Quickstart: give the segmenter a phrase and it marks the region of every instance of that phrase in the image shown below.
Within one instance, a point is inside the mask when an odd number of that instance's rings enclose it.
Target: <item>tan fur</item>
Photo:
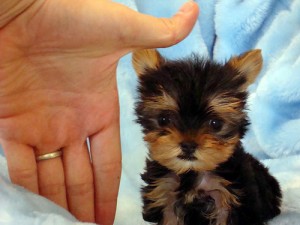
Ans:
[[[173,206],[176,200],[174,197],[173,202],[171,200],[170,203],[164,208],[163,212],[164,216],[163,217],[163,221],[162,225],[184,225],[184,221],[182,219],[175,215]]]
[[[239,138],[235,137],[225,142],[220,141],[214,136],[200,131],[198,135],[190,135],[182,134],[178,131],[174,129],[168,129],[169,135],[160,136],[158,132],[150,132],[146,135],[144,139],[149,145],[150,153],[150,157],[178,174],[184,173],[192,169],[193,170],[201,172],[215,169],[219,164],[226,161],[232,154],[234,150],[234,147],[239,140]],[[181,149],[179,145],[184,140],[194,140],[199,146],[194,155],[198,159],[193,161],[187,161],[179,159],[178,156],[182,153]]]
[[[147,210],[157,207],[166,206],[169,201],[174,198],[176,194],[175,190],[179,187],[179,182],[173,177],[164,177],[159,179],[154,183],[151,185],[155,187],[151,192],[143,194],[145,197],[153,201],[153,203],[151,203],[147,206]]]
[[[209,134],[205,134],[200,136],[201,149],[198,151],[196,151],[195,155],[199,161],[201,161],[205,162],[205,166],[199,167],[197,171],[201,171],[205,170],[206,171],[215,169],[220,163],[227,161],[230,156],[231,156],[234,150],[234,148],[239,139],[238,137],[235,137],[225,142],[223,142],[219,140],[214,136]]]
[[[181,150],[178,144],[180,141],[180,135],[177,131],[169,130],[170,134],[161,137],[158,133],[154,132],[151,132],[147,134],[144,138],[145,141],[148,142],[150,151],[150,156],[152,159],[157,161],[168,168],[174,169],[175,171],[179,169],[180,170],[182,170],[181,165],[178,160],[177,157],[181,152]]]
[[[157,96],[145,99],[144,102],[145,108],[151,109],[166,110],[172,110],[176,111],[178,110],[178,106],[176,101],[169,95],[166,92],[162,91],[162,95]]]
[[[148,133],[144,138],[147,143],[148,141],[150,152],[150,157],[154,160],[158,161],[161,164],[172,170],[178,174],[184,173],[191,169],[191,162],[186,162],[177,158],[182,152],[179,144],[183,139],[180,132],[174,129],[167,129],[170,134],[163,136],[159,136],[159,134],[154,132]]]
[[[138,50],[134,52],[133,53],[132,60],[133,66],[138,76],[140,76],[144,74],[147,69],[155,69],[159,67],[164,61],[164,60],[161,56],[157,50],[153,49],[145,49],[143,50]]]
[[[239,56],[233,57],[228,61],[227,65],[228,65],[233,68],[246,75],[247,80],[246,84],[242,86],[241,90],[244,91],[251,84],[252,84],[262,69],[263,61],[260,48],[255,50],[251,50]]]
[[[207,215],[208,218],[213,221],[214,220],[216,221],[215,225],[226,225],[227,220],[229,211],[231,210],[231,207],[235,207],[240,205],[237,195],[232,193],[228,191],[226,187],[232,183],[224,179],[209,172],[204,172],[199,180],[200,180],[196,189],[196,190],[200,190],[204,191],[209,195],[215,200],[215,210],[211,214]]]
[[[222,114],[224,113],[225,115],[229,113],[241,114],[239,113],[241,113],[243,108],[244,108],[243,102],[238,98],[232,97],[228,97],[228,94],[224,93],[218,96],[217,96],[211,100],[210,105],[212,109],[215,112],[219,112],[217,113]]]

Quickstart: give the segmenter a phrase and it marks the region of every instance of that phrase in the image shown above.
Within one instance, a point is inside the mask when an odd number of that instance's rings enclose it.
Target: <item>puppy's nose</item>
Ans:
[[[198,147],[198,144],[192,141],[188,141],[184,142],[181,142],[180,144],[181,148],[184,153],[189,155],[194,153],[195,152],[197,147]]]

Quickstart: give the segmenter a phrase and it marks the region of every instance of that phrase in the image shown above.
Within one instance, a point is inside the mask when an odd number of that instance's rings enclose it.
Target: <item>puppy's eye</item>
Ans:
[[[209,125],[211,129],[215,132],[217,132],[221,130],[224,124],[224,122],[222,120],[218,119],[212,119],[210,120],[209,121]]]
[[[159,126],[163,127],[169,125],[171,122],[171,116],[168,114],[161,114],[160,116],[159,114],[158,121]]]

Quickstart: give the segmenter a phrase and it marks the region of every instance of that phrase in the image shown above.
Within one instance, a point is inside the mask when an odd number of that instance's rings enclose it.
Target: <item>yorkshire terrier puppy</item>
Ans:
[[[133,53],[133,65],[139,77],[139,99],[136,105],[137,122],[141,124],[149,150],[149,155],[142,178],[146,184],[142,189],[144,220],[160,225],[262,225],[280,213],[281,197],[281,191],[278,182],[258,160],[244,151],[240,140],[243,136],[249,123],[245,111],[245,107],[247,96],[247,88],[255,79],[262,67],[262,58],[260,50],[253,50],[236,57],[231,58],[227,63],[221,64],[202,59],[195,56],[185,60],[171,61],[166,60],[155,50],[141,50]]]

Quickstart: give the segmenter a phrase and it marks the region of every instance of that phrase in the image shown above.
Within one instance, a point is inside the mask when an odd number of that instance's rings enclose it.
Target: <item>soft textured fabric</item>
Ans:
[[[300,225],[300,215],[300,71],[300,0],[198,0],[201,11],[199,19],[192,32],[184,41],[172,47],[164,49],[159,49],[164,56],[171,59],[181,58],[193,53],[222,62],[228,59],[232,56],[254,48],[262,49],[264,64],[263,70],[255,83],[250,88],[250,97],[248,103],[248,112],[252,124],[243,142],[246,150],[260,159],[280,182],[283,192],[282,214],[271,221],[269,225]],[[115,225],[140,225],[149,224],[142,220],[141,211],[142,205],[139,192],[141,184],[140,174],[143,170],[147,150],[142,138],[141,129],[134,121],[134,103],[136,96],[136,89],[137,80],[131,65],[131,55],[126,55],[120,62],[117,69],[121,111],[121,131],[123,158],[123,169],[116,221]],[[82,224],[67,212],[43,198],[32,194],[21,188],[11,184],[8,177],[5,158],[0,155],[0,224],[23,225],[41,224],[45,225],[60,224]],[[162,1],[142,0],[117,0],[121,3],[141,12],[161,17],[168,17],[175,13],[185,1],[181,0],[166,0]]]

